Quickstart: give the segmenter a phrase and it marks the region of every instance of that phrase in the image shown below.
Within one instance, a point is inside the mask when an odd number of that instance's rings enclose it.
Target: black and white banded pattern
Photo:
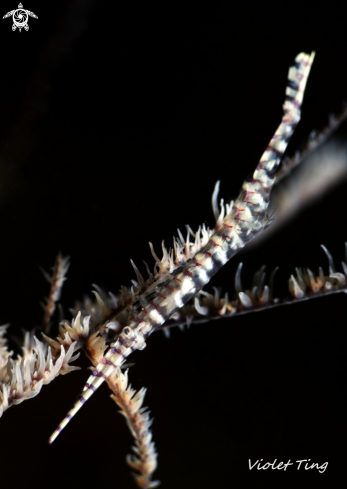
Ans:
[[[159,287],[155,296],[122,331],[116,342],[111,345],[103,360],[89,378],[80,397],[48,441],[52,443],[66,425],[104,380],[108,378],[115,368],[121,366],[132,351],[145,348],[145,339],[168,319],[211,280],[218,270],[251,240],[264,230],[271,223],[267,215],[270,193],[274,183],[276,171],[289,141],[300,119],[304,91],[315,53],[310,54],[301,53],[296,57],[294,65],[289,70],[283,118],[252,176],[243,183],[240,194],[219,227],[202,249],[180,269],[175,270],[174,276]]]

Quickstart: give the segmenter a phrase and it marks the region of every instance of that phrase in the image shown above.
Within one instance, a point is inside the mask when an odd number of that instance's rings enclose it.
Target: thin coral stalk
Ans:
[[[276,185],[291,172],[294,168],[300,164],[317,149],[334,133],[347,118],[347,104],[344,102],[342,109],[337,115],[331,114],[327,125],[318,133],[314,129],[310,134],[309,139],[301,151],[297,151],[293,157],[285,157],[282,161],[276,176]]]
[[[255,274],[251,286],[248,290],[242,286],[241,277],[242,263],[240,263],[235,276],[236,299],[229,301],[229,293],[220,298],[219,290],[215,288],[214,294],[210,294],[203,291],[181,309],[169,320],[161,328],[168,337],[170,328],[189,326],[193,324],[201,324],[213,320],[232,317],[266,310],[284,305],[289,305],[308,300],[323,297],[337,293],[347,293],[347,242],[345,248],[345,259],[342,263],[342,271],[337,271],[332,257],[326,247],[321,245],[329,261],[329,270],[327,275],[320,266],[317,274],[308,268],[297,268],[288,280],[288,288],[289,296],[282,298],[275,297],[273,290],[274,275],[278,267],[270,274],[269,285],[265,285],[265,265]]]
[[[149,428],[153,422],[149,417],[149,413],[146,408],[142,407],[146,389],[142,388],[137,392],[128,385],[128,370],[123,374],[118,368],[107,382],[110,388],[114,393],[111,397],[121,409],[120,413],[124,415],[127,421],[128,426],[135,440],[135,446],[132,448],[136,455],[128,455],[126,461],[131,467],[140,474],[133,474],[138,487],[145,489],[150,489],[158,486],[160,481],[151,481],[152,475],[157,466],[157,455],[154,444],[152,440],[152,434]]]
[[[80,368],[69,364],[79,357],[79,353],[73,357],[74,352],[83,345],[85,339],[89,334],[89,318],[84,318],[82,324],[78,315],[71,325],[67,323],[60,327],[60,334],[56,341],[41,333],[47,343],[42,342],[35,336],[34,331],[24,333],[23,355],[18,355],[16,359],[12,358],[13,352],[8,352],[6,342],[3,336],[7,326],[1,326],[0,331],[0,416],[11,406],[22,402],[38,395],[43,385],[48,384],[59,375],[63,375]],[[60,298],[61,290],[69,264],[69,259],[58,255],[53,270],[52,277],[45,273],[46,278],[51,282],[51,291],[46,305],[43,323],[46,331],[49,326],[49,322],[54,310],[56,301]]]
[[[70,264],[69,257],[64,257],[59,253],[56,258],[55,263],[52,269],[52,275],[50,275],[42,269],[41,270],[43,274],[46,279],[51,285],[50,292],[48,297],[45,302],[44,306],[44,313],[42,322],[41,329],[43,333],[48,334],[50,327],[50,323],[56,307],[56,303],[60,298],[63,284],[66,279],[66,274],[68,270]]]
[[[128,464],[140,474],[134,474],[135,480],[138,486],[143,489],[150,489],[158,486],[160,481],[151,481],[153,473],[157,466],[157,456],[150,429],[152,421],[149,417],[149,413],[146,408],[142,407],[144,397],[146,392],[144,387],[137,392],[128,385],[128,368],[123,375],[119,368],[116,368],[106,381],[113,394],[111,397],[121,409],[120,413],[124,415],[131,433],[135,440],[135,445],[133,449],[136,455],[128,455],[126,460]],[[96,368],[102,361],[105,349],[107,348],[104,338],[97,331],[86,342],[84,349],[88,357]]]

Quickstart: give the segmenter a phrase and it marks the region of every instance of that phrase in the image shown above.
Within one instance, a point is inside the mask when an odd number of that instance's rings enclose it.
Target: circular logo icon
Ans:
[[[23,27],[27,32],[29,29],[28,22],[29,16],[37,19],[38,17],[32,12],[23,8],[23,4],[19,3],[18,7],[19,8],[6,13],[3,17],[3,18],[7,18],[12,16],[13,21],[12,30],[14,31],[18,28],[20,32]]]

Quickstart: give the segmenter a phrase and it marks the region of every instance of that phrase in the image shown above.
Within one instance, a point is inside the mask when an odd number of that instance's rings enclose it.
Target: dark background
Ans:
[[[26,1],[23,7],[35,12],[39,19],[29,18],[29,32],[11,32],[11,19],[1,20],[0,137],[1,323],[11,322],[10,336],[41,323],[40,301],[47,293],[47,286],[37,267],[50,268],[58,251],[71,256],[71,266],[61,300],[66,311],[96,283],[115,292],[135,277],[128,259],[152,261],[147,242],[152,241],[159,255],[162,238],[169,245],[176,230],[188,223],[194,230],[203,222],[213,226],[210,198],[216,179],[221,179],[221,194],[227,201],[236,196],[244,178],[252,172],[280,120],[288,67],[298,52],[317,50],[305,97],[302,120],[288,151],[291,155],[303,143],[311,130],[323,128],[330,112],[338,112],[347,93],[345,11],[316,3],[311,8],[287,4],[216,2],[206,5],[129,3],[127,8],[94,1],[48,2]],[[159,467],[155,474],[165,488],[252,487],[265,480],[269,488],[301,486],[331,487],[331,477],[345,477],[346,401],[346,297],[341,295],[192,327],[184,332],[174,330],[169,341],[160,332],[150,337],[146,350],[133,356],[136,364],[129,373],[134,388],[149,387],[145,401],[154,416],[153,433],[159,455]],[[80,359],[83,370],[58,379],[42,389],[41,395],[6,412],[0,422],[1,487],[134,487],[124,458],[133,442],[105,386],[95,394],[52,447],[47,444],[48,437],[72,405],[87,378],[87,361]],[[323,242],[340,263],[344,256],[347,184],[342,182],[316,206],[305,211],[278,234],[225,267],[211,284],[232,292],[237,261],[244,261],[244,284],[264,262],[270,270],[279,264],[277,296],[286,294],[286,281],[296,266],[327,267],[327,261],[319,246]],[[330,462],[325,474],[291,468],[286,471],[248,471],[248,458],[281,461],[308,459],[316,463]],[[1,16],[16,7],[16,1],[2,1]],[[346,141],[346,130],[343,126],[335,138]]]

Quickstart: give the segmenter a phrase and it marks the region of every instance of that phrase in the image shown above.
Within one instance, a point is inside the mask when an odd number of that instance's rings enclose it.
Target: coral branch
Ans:
[[[113,394],[111,397],[118,405],[121,409],[120,413],[125,416],[130,431],[135,440],[135,447],[132,448],[137,456],[132,456],[128,455],[127,462],[132,468],[139,472],[140,475],[133,474],[138,486],[144,489],[156,488],[160,481],[151,481],[152,475],[157,466],[157,456],[150,429],[152,422],[149,417],[149,413],[146,408],[142,408],[143,401],[146,391],[144,388],[137,392],[128,385],[128,370],[123,374],[119,368],[116,368],[106,381]],[[88,357],[96,368],[102,360],[107,346],[103,337],[96,331],[87,341],[84,349]]]
[[[78,358],[79,354],[73,356],[74,352],[84,344],[89,334],[89,317],[84,318],[82,323],[80,313],[70,324],[66,323],[60,327],[60,333],[55,341],[44,334],[41,334],[47,343],[42,342],[35,337],[34,331],[25,333],[23,347],[23,356],[18,355],[17,359],[12,360],[12,352],[6,351],[6,341],[2,338],[7,326],[2,326],[0,330],[0,415],[12,405],[18,404],[39,394],[42,386],[48,384],[59,375],[64,375],[80,368],[69,364]]]
[[[4,336],[9,325],[9,324],[1,326],[0,327],[0,382],[4,381],[7,376],[7,371],[5,367],[6,367],[8,359],[13,353],[12,351],[8,351],[7,344],[7,340]]]
[[[306,144],[301,151],[297,151],[293,157],[285,157],[282,161],[276,176],[275,186],[277,184],[293,170],[297,166],[300,164],[328,139],[340,126],[347,118],[347,103],[344,103],[340,112],[336,115],[331,114],[329,117],[329,122],[318,134],[317,131],[312,131]]]
[[[265,267],[261,268],[254,276],[251,288],[245,290],[241,283],[241,275],[242,263],[240,263],[235,279],[236,299],[229,301],[228,294],[221,298],[216,287],[214,295],[203,291],[178,311],[160,328],[168,337],[170,329],[177,326],[181,328],[185,325],[199,324],[214,320],[267,310],[274,307],[293,304],[304,301],[337,293],[347,293],[347,243],[345,244],[346,252],[345,261],[342,262],[342,272],[336,271],[333,260],[328,250],[322,245],[329,261],[329,271],[326,275],[320,266],[318,274],[314,274],[309,268],[295,268],[295,275],[291,275],[288,281],[288,289],[290,296],[281,299],[273,296],[273,280],[276,269],[271,273],[269,285],[265,285]]]
[[[55,263],[52,269],[53,270],[52,275],[50,275],[42,269],[41,270],[43,274],[46,279],[51,285],[50,292],[48,297],[45,301],[44,308],[44,313],[41,328],[42,331],[47,334],[50,328],[50,321],[55,311],[56,303],[60,298],[63,284],[66,279],[66,274],[68,270],[70,264],[69,257],[64,257],[59,253],[56,258]]]
[[[157,455],[154,444],[152,440],[152,434],[150,428],[152,421],[149,416],[147,409],[142,407],[144,397],[146,392],[144,387],[137,392],[128,385],[128,370],[123,374],[118,368],[107,382],[110,388],[114,393],[111,397],[121,409],[120,413],[125,417],[129,428],[135,440],[135,446],[132,448],[136,455],[128,455],[126,460],[129,465],[141,475],[133,474],[138,487],[145,489],[153,488],[159,486],[159,481],[151,481],[151,477],[157,466]]]
[[[61,345],[59,357],[54,361],[52,357],[51,348],[46,345],[37,339],[33,334],[28,332],[25,336],[25,345],[23,348],[23,357],[19,356],[15,361],[9,356],[7,363],[2,370],[2,382],[0,382],[0,416],[12,405],[18,404],[39,394],[42,386],[48,384],[56,377],[60,374],[67,373],[80,367],[70,366],[69,362],[73,361],[76,357],[72,357],[76,342],[72,343],[67,351]]]

